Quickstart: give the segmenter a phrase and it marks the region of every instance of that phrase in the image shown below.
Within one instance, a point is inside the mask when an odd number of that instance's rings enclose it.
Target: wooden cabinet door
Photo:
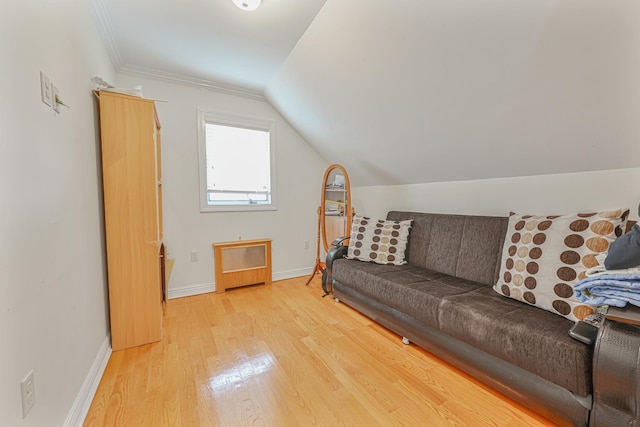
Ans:
[[[100,111],[104,205],[112,345],[113,351],[160,340],[161,336],[162,300],[161,275],[159,265],[159,256],[161,241],[161,228],[159,174],[158,142],[159,128],[153,101],[135,97],[105,92],[100,92]]]

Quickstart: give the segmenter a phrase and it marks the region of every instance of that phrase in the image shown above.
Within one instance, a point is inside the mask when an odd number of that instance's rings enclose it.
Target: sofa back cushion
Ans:
[[[413,223],[405,256],[409,264],[425,268],[491,286],[496,282],[500,269],[501,254],[508,223],[508,217],[498,217],[390,211],[387,216],[387,220],[400,221],[412,219]]]

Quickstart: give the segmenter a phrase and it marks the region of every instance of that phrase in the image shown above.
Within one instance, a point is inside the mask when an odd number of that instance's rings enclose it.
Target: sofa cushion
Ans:
[[[375,220],[365,217],[355,215],[352,222],[348,251],[346,258],[369,262],[374,262],[380,264],[386,264],[401,265],[406,264],[405,257],[405,251],[412,220],[396,221]]]
[[[387,219],[397,221],[414,219],[408,242],[406,257],[410,264],[491,286],[496,283],[500,267],[500,257],[508,221],[507,217],[473,216],[392,211],[388,213]]]
[[[355,260],[334,260],[332,267],[332,278],[342,284],[346,284],[360,293],[410,315],[416,319],[430,326],[437,327],[438,306],[444,296],[460,294],[484,286],[480,284],[411,265],[396,266],[365,263]]]
[[[593,312],[593,308],[579,302],[575,296],[573,289],[575,283],[585,278],[587,269],[600,265],[595,256],[607,251],[609,246],[624,230],[629,211],[620,209],[615,211],[557,216],[510,215],[502,253],[501,272],[494,288],[496,292],[576,321]]]
[[[592,390],[591,380],[592,348],[570,337],[568,331],[573,323],[565,318],[498,295],[489,288],[483,287],[462,294],[446,296],[442,299],[438,312],[438,319],[440,330],[483,351],[524,369],[563,387],[580,396],[587,396]]]

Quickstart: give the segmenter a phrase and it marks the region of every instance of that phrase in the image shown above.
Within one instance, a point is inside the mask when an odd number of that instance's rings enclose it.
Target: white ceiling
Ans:
[[[640,1],[636,0],[378,0],[265,0],[257,12],[242,12],[228,0],[89,0],[102,18],[97,20],[117,69],[205,82],[220,87],[241,87],[247,93],[266,98],[328,162],[344,164],[354,186],[420,183],[640,167]]]
[[[99,29],[109,48],[112,60],[118,71],[129,71],[178,77],[225,86],[236,86],[261,93],[284,61],[326,0],[265,0],[257,10],[250,12],[240,10],[229,0],[89,0],[99,23]]]

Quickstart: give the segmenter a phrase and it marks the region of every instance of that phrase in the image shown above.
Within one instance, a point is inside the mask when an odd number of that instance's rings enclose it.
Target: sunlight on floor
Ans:
[[[274,366],[274,356],[270,353],[265,352],[249,357],[245,356],[243,360],[224,370],[209,380],[209,385],[211,389],[215,394],[224,393],[235,388],[236,386],[247,382],[269,371]]]

